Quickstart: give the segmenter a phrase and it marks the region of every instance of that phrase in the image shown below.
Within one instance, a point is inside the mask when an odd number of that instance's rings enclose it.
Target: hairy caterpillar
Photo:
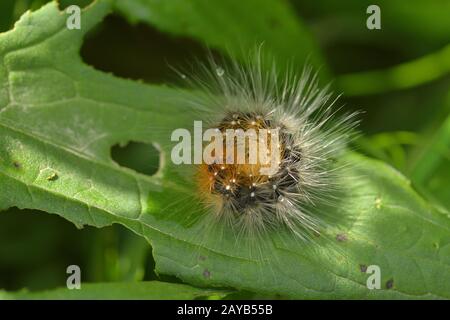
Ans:
[[[282,78],[273,64],[269,69],[262,59],[260,53],[255,53],[243,66],[236,62],[217,64],[212,58],[209,65],[201,65],[202,74],[190,78],[191,85],[201,90],[189,101],[198,112],[198,117],[207,123],[207,127],[224,134],[230,129],[237,130],[278,130],[278,165],[275,174],[262,175],[259,170],[265,165],[260,162],[227,164],[226,159],[230,149],[225,148],[224,154],[216,155],[217,162],[196,164],[195,176],[198,199],[208,215],[214,219],[214,223],[223,223],[239,235],[260,235],[269,230],[286,229],[300,239],[309,239],[312,234],[319,234],[324,223],[316,212],[319,204],[332,203],[334,192],[341,187],[341,167],[335,165],[334,161],[346,147],[356,125],[355,114],[338,115],[334,107],[336,100],[328,89],[319,90],[317,76],[308,68],[304,68],[299,77],[290,71]],[[272,142],[269,138],[264,142],[269,149]],[[233,152],[240,146],[233,141]],[[245,146],[247,158],[250,150]]]

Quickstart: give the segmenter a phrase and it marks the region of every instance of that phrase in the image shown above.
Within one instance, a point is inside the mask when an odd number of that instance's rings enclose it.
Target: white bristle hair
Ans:
[[[285,172],[277,173],[276,181],[280,184],[288,180],[296,182],[284,191],[275,184],[255,192],[259,193],[255,205],[245,209],[239,208],[231,197],[220,208],[200,197],[209,214],[218,223],[224,223],[232,228],[236,234],[249,237],[260,236],[270,230],[276,231],[283,227],[298,239],[307,240],[319,235],[327,222],[322,219],[327,213],[318,212],[321,205],[333,205],[335,193],[343,187],[341,178],[345,170],[344,165],[337,165],[336,161],[348,146],[348,142],[355,136],[355,128],[358,122],[355,118],[356,113],[338,115],[340,108],[336,106],[338,97],[330,92],[328,85],[323,89],[319,89],[317,73],[313,73],[311,67],[304,67],[298,76],[292,67],[284,76],[280,76],[272,60],[262,58],[261,50],[255,50],[243,64],[223,60],[219,63],[212,58],[209,63],[197,65],[202,70],[188,78],[190,85],[197,89],[189,102],[198,114],[198,118],[213,128],[229,114],[257,114],[270,121],[277,127],[282,125],[289,134],[284,142],[295,156],[282,160]],[[278,192],[279,196],[274,201],[273,192]]]

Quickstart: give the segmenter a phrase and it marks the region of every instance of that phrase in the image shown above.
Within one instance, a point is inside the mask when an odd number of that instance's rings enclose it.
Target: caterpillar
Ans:
[[[233,138],[231,145],[222,141],[224,152],[212,154],[213,161],[197,164],[195,170],[196,201],[200,202],[208,215],[214,219],[214,223],[222,223],[240,235],[262,235],[271,230],[286,229],[297,238],[307,240],[321,232],[324,222],[317,210],[321,204],[333,202],[334,192],[342,187],[341,182],[342,166],[336,165],[335,161],[345,149],[354,135],[354,129],[357,124],[356,113],[338,115],[340,108],[334,108],[338,99],[327,87],[320,89],[318,85],[318,75],[309,67],[304,67],[299,76],[291,70],[283,76],[277,71],[274,61],[264,63],[260,50],[242,64],[235,61],[217,63],[212,57],[208,64],[200,64],[201,74],[189,78],[190,85],[199,90],[189,101],[207,127],[225,136],[230,129],[245,132],[252,129],[256,134],[262,131],[277,131],[277,151],[269,154],[269,159],[277,156],[276,171],[271,174],[261,174],[261,168],[267,164],[260,161],[240,163],[226,161],[230,153],[235,160],[235,152],[244,143],[243,150],[247,161],[251,151],[245,139],[239,142]],[[271,136],[259,142],[258,148],[265,147],[269,151],[275,142]]]

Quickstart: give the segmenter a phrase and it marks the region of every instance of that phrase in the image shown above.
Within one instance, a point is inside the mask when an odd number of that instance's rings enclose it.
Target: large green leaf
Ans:
[[[60,288],[47,291],[37,292],[20,291],[18,292],[8,292],[0,291],[0,299],[9,300],[14,300],[18,299],[23,300],[39,299],[64,300],[83,300],[87,299],[91,300],[100,299],[115,300],[119,299],[124,300],[130,299],[137,300],[164,300],[168,299],[175,300],[183,300],[201,298],[222,298],[228,293],[225,291],[202,289],[182,284],[168,283],[156,281],[149,282],[115,283],[108,283],[82,284],[79,290],[76,289],[70,290],[66,288]]]
[[[297,298],[450,298],[450,221],[448,215],[437,211],[416,194],[406,179],[385,164],[354,154],[347,154],[346,161],[350,162],[348,186],[337,207],[328,209],[328,215],[335,216],[336,223],[312,243],[299,243],[280,230],[260,239],[258,246],[263,251],[256,254],[251,247],[237,244],[229,231],[209,232],[203,223],[197,222],[191,186],[168,160],[170,131],[178,127],[191,127],[193,119],[183,100],[185,93],[162,86],[152,86],[116,78],[85,65],[78,54],[84,35],[111,10],[110,1],[97,1],[83,11],[81,31],[65,29],[66,14],[60,12],[54,2],[33,13],[24,15],[13,30],[0,36],[0,207],[32,208],[57,214],[79,225],[87,224],[100,227],[114,223],[120,223],[147,239],[152,245],[157,272],[177,276],[186,282],[201,286],[231,287],[266,294],[275,294]],[[125,139],[159,144],[162,152],[161,168],[154,176],[148,177],[118,166],[109,157],[110,146]],[[369,274],[362,272],[368,264],[381,267],[382,286],[381,290],[368,290],[365,284]]]

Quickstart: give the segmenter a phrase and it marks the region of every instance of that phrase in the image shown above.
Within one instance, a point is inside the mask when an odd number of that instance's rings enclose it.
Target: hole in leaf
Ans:
[[[112,14],[107,16],[101,24],[88,34],[81,49],[81,56],[84,62],[101,71],[112,72],[115,76],[152,83],[166,83],[179,84],[183,82],[172,68],[179,70],[190,69],[193,60],[206,61],[210,51],[202,44],[186,37],[176,37],[159,31],[155,28],[143,23],[131,25],[120,16]]]
[[[157,147],[152,144],[141,143],[141,142],[130,141],[130,142],[123,144],[116,144],[111,149],[111,156],[114,161],[121,166],[129,168],[137,172],[150,176],[154,174],[158,171],[160,164],[160,152]]]

